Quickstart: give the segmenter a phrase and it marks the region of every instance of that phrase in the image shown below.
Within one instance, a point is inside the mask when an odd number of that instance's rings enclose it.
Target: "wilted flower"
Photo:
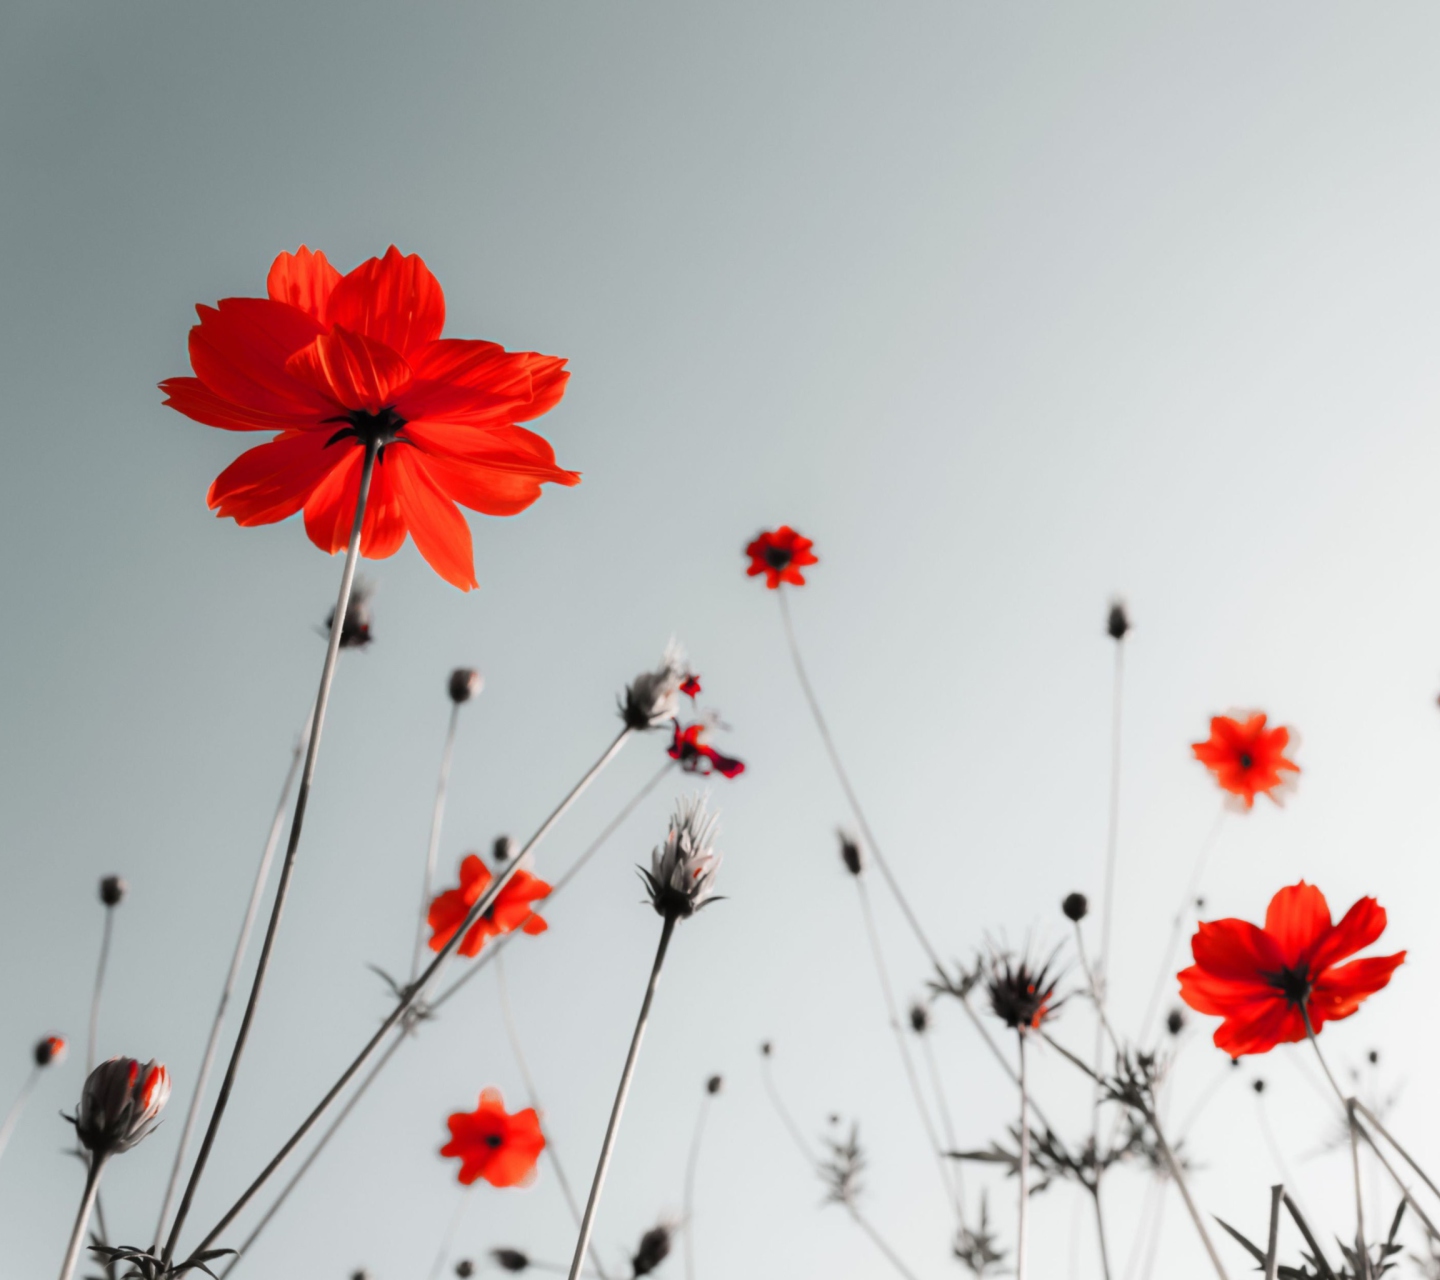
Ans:
[[[1107,634],[1117,642],[1122,640],[1131,628],[1126,607],[1122,600],[1117,599],[1112,601],[1107,618]]]
[[[1011,1028],[1021,1032],[1039,1028],[1053,1013],[1058,1004],[1053,998],[1060,976],[1050,970],[1053,959],[1037,965],[1026,956],[995,955],[988,963],[985,981],[992,1011]]]
[[[621,717],[628,729],[640,731],[661,727],[665,722],[677,719],[679,707],[678,699],[682,684],[687,678],[684,650],[673,640],[666,646],[660,666],[653,671],[643,672],[628,685],[619,704]]]
[[[468,668],[456,668],[450,675],[448,683],[448,695],[455,704],[463,704],[482,691],[484,682],[482,676],[477,670]]]
[[[509,1115],[505,1110],[499,1090],[488,1088],[482,1091],[477,1109],[470,1113],[454,1113],[446,1119],[452,1138],[440,1151],[441,1156],[460,1158],[459,1182],[467,1186],[482,1178],[495,1187],[506,1187],[529,1182],[533,1177],[539,1155],[546,1145],[536,1111],[530,1107]]]
[[[1062,902],[1062,912],[1070,920],[1077,923],[1084,919],[1088,913],[1088,900],[1085,895],[1077,892],[1072,892],[1066,896]]]
[[[101,1158],[126,1151],[145,1138],[153,1129],[170,1095],[171,1085],[167,1069],[153,1060],[143,1065],[134,1059],[115,1057],[97,1066],[85,1081],[77,1114],[73,1119],[79,1141],[94,1157]]]
[[[68,1047],[66,1040],[59,1035],[52,1035],[39,1040],[35,1045],[33,1051],[34,1062],[38,1066],[58,1065],[64,1061]]]
[[[1256,794],[1265,794],[1276,803],[1280,803],[1280,793],[1295,779],[1282,777],[1282,772],[1298,775],[1300,767],[1283,754],[1290,743],[1291,731],[1284,727],[1266,729],[1267,715],[1257,712],[1247,715],[1243,721],[1227,716],[1212,716],[1210,739],[1191,745],[1194,756],[1209,769],[1222,789],[1240,798],[1247,809],[1253,807]]]
[[[460,956],[476,956],[488,938],[519,930],[532,935],[546,932],[548,923],[533,910],[534,903],[548,895],[552,889],[549,884],[520,869],[514,872],[491,905],[468,929],[458,949]],[[494,878],[477,854],[468,854],[461,863],[459,888],[447,890],[434,898],[427,915],[427,923],[433,930],[429,945],[431,950],[440,952],[462,925],[471,908],[484,894]]]
[[[669,1256],[672,1246],[673,1228],[664,1222],[645,1232],[631,1261],[634,1278],[642,1277],[654,1271]]]
[[[697,796],[677,802],[664,843],[653,850],[651,870],[640,869],[652,904],[659,914],[671,919],[688,918],[713,900],[713,883],[721,858],[713,847],[719,819],[707,812],[704,797]]]
[[[514,1273],[522,1272],[529,1268],[530,1261],[527,1255],[519,1250],[508,1248],[499,1248],[491,1250],[491,1257],[502,1270]]]
[[[677,719],[674,723],[672,742],[668,750],[670,758],[677,761],[685,772],[697,773],[704,777],[716,771],[729,780],[744,772],[746,766],[742,761],[724,755],[703,741],[703,737],[714,725],[713,719],[702,718],[683,728]]]
[[[723,1077],[719,1074],[710,1076],[706,1083],[706,1090],[708,1094],[713,1095],[718,1094],[721,1090],[723,1086]]]
[[[856,876],[860,875],[864,868],[864,860],[862,848],[858,840],[851,834],[841,829],[838,833],[842,861],[849,872]]]
[[[373,640],[372,628],[373,616],[370,602],[375,592],[374,584],[362,577],[357,576],[353,583],[349,602],[341,629],[339,645],[341,649],[367,647]],[[327,635],[334,625],[335,611],[333,607],[327,616],[325,628]]]
[[[752,560],[746,571],[748,576],[765,575],[767,588],[778,589],[782,582],[798,586],[805,585],[806,580],[801,572],[801,568],[818,563],[818,558],[812,553],[813,541],[804,537],[787,525],[783,525],[772,531],[763,531],[746,547],[745,552]]]

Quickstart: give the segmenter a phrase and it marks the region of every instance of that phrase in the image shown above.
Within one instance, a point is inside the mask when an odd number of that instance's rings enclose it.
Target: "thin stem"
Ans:
[[[1271,1187],[1271,1209],[1267,1247],[1264,1266],[1264,1280],[1276,1280],[1278,1263],[1278,1238],[1281,1208],[1285,1189],[1281,1183]]]
[[[1163,1229],[1164,1215],[1168,1200],[1165,1192],[1168,1181],[1162,1182],[1153,1220],[1152,1231],[1148,1241],[1144,1262],[1143,1280],[1153,1280],[1157,1264],[1159,1251],[1163,1238]]]
[[[154,1236],[156,1248],[163,1237],[191,1138],[218,1050],[220,1035],[229,1004],[235,990],[279,842],[292,788],[310,737],[314,719],[313,706],[300,736],[296,741],[256,872],[249,900],[202,1056],[201,1064],[179,1139]]]
[[[101,943],[90,1007],[86,1048],[86,1072],[87,1078],[95,1067],[99,1017],[103,986],[107,968],[113,933],[114,907],[106,903]]]
[[[940,1116],[947,1151],[955,1151],[959,1147],[951,1113],[948,1105],[936,1057],[928,1030],[918,1036],[936,1100],[937,1110]],[[961,1162],[954,1160],[952,1170],[957,1200],[963,1211],[964,1204],[964,1188]]]
[[[105,1161],[100,1157],[95,1157],[88,1163],[85,1187],[59,1275],[59,1280],[71,1280],[83,1246],[89,1222],[98,1194],[101,1175]]]
[[[951,1176],[952,1161],[947,1159],[925,1102],[919,1078],[906,1042],[899,1011],[891,984],[866,883],[862,875],[852,876],[857,888],[868,941],[878,978],[889,1023],[892,1030],[912,1097],[928,1144],[934,1156],[941,1178],[943,1194],[954,1206],[957,1215],[963,1222],[963,1217]]]
[[[569,1273],[569,1280],[577,1280],[588,1249],[600,1198],[618,1133],[663,964],[677,921],[674,915],[666,915],[655,958],[619,1084],[590,1191]]]
[[[1424,1183],[1439,1198],[1440,1190],[1424,1170],[1409,1154],[1370,1109],[1357,1099],[1351,1099],[1353,1106],[1369,1123],[1394,1149]]]
[[[624,727],[600,757],[547,818],[507,867],[501,870],[473,905],[453,935],[414,983],[409,984],[379,1028],[315,1107],[251,1184],[192,1252],[191,1257],[210,1247],[269,1179],[369,1059],[393,1029],[403,1020],[430,985],[478,918],[489,909],[519,868],[525,857],[535,848],[602,770],[620,751],[632,731]]]
[[[1094,1091],[1092,1115],[1092,1146],[1095,1162],[1091,1192],[1096,1219],[1103,1274],[1109,1280],[1110,1272],[1108,1250],[1100,1192],[1104,1168],[1100,1143],[1100,1110],[1107,1091],[1100,1082],[1105,1037],[1108,1030],[1113,1043],[1115,1038],[1108,1024],[1100,978],[1090,966],[1079,921],[1074,921],[1077,949],[1097,1013],[1096,1040],[1094,1059],[1097,1081]]]
[[[3,1154],[21,1115],[43,1069],[40,1065],[36,1064],[31,1069],[0,1126],[0,1156]]]
[[[307,747],[285,855],[276,893],[245,1011],[209,1122],[164,1251],[164,1262],[168,1265],[173,1257],[231,1096],[268,971],[294,871],[343,630],[348,611],[357,564],[364,517],[372,481],[378,445],[373,438],[366,443],[354,516],[313,716],[313,727]]]
[[[1304,1019],[1307,1035],[1324,1074],[1345,1114],[1350,1142],[1356,1218],[1355,1246],[1361,1260],[1362,1280],[1370,1280],[1372,1270],[1365,1240],[1362,1180],[1359,1159],[1359,1140],[1354,1112],[1350,1102],[1337,1083],[1320,1048],[1309,1013],[1308,1002],[1301,1002],[1300,1008]]]
[[[687,1280],[695,1280],[694,1233],[694,1191],[702,1138],[713,1096],[708,1089],[703,1095],[688,1155],[684,1180],[683,1201],[683,1216],[685,1232],[685,1263]]]
[[[1406,1202],[1420,1219],[1432,1240],[1440,1240],[1440,1231],[1426,1214],[1411,1194],[1398,1173],[1387,1159],[1370,1133],[1356,1121],[1356,1129],[1369,1146],[1385,1170],[1389,1174]],[[1358,1107],[1358,1103],[1352,1102],[1352,1106]]]
[[[1097,1161],[1095,1183],[1090,1189],[1096,1222],[1098,1247],[1104,1280],[1111,1280],[1111,1270],[1106,1230],[1101,1198],[1101,1192],[1098,1159]]]
[[[1105,869],[1101,919],[1101,942],[1098,971],[1103,981],[1108,978],[1113,919],[1113,906],[1117,859],[1120,793],[1123,687],[1125,643],[1122,638],[1115,640],[1115,660],[1112,695],[1111,762]]]
[[[468,1194],[462,1193],[445,1231],[440,1247],[429,1274],[429,1280],[439,1280],[451,1250],[465,1210],[469,1204]]]
[[[814,1170],[818,1167],[818,1161],[780,1095],[772,1075],[770,1054],[768,1047],[762,1051],[762,1077],[768,1096],[788,1135],[806,1163]]]
[[[859,1211],[852,1201],[847,1199],[844,1204],[852,1219],[862,1230],[895,1270],[906,1280],[916,1280],[914,1273],[909,1269],[869,1221]]]
[[[1020,1108],[1019,1131],[1018,1205],[1015,1280],[1025,1280],[1026,1270],[1026,1246],[1030,1156],[1026,1040],[1025,1032],[1021,1030],[1017,1033],[1018,1045]]]
[[[429,834],[417,933],[408,981],[413,982],[418,974],[425,951],[429,909],[433,898],[439,845],[461,703],[453,699],[442,754]]]

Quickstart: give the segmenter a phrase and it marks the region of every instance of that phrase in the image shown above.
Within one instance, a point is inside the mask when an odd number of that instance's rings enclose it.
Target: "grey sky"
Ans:
[[[524,836],[611,737],[614,693],[676,633],[687,642],[750,772],[714,789],[724,816],[723,902],[681,930],[596,1236],[616,1259],[662,1211],[678,1211],[685,1150],[706,1075],[727,1074],[701,1170],[700,1275],[875,1277],[881,1266],[793,1156],[761,1093],[755,1046],[773,1037],[779,1077],[808,1130],[854,1114],[871,1149],[870,1209],[923,1279],[955,1274],[939,1192],[909,1111],[832,830],[845,813],[787,664],[773,598],[743,576],[740,549],[758,527],[787,520],[815,538],[822,561],[793,607],[818,686],[881,837],[946,951],[963,957],[988,936],[1059,941],[1063,893],[1097,889],[1105,819],[1111,650],[1101,628],[1112,591],[1132,604],[1115,990],[1120,1020],[1138,1023],[1174,906],[1218,799],[1187,751],[1212,712],[1254,703],[1302,731],[1304,778],[1289,807],[1228,821],[1206,890],[1216,913],[1259,916],[1272,889],[1305,875],[1343,907],[1375,892],[1412,961],[1360,1017],[1325,1034],[1342,1067],[1382,1042],[1406,1130],[1432,1155],[1437,1103],[1417,1086],[1437,1037],[1415,1007],[1433,955],[1440,614],[1435,413],[1440,15],[1429,5],[536,4],[16,3],[0,34],[0,366],[6,391],[0,801],[0,1102],[20,1084],[31,1039],[54,1028],[80,1042],[100,923],[96,877],[127,876],[99,1048],[169,1061],[178,1084],[170,1125],[115,1167],[106,1192],[119,1236],[147,1243],[175,1133],[275,794],[324,655],[317,633],[340,573],[295,524],[243,531],[205,511],[205,487],[245,442],[162,409],[155,382],[183,371],[193,304],[260,290],[273,255],[307,242],[345,269],[392,243],[425,257],[447,291],[449,332],[569,356],[572,390],[542,428],[584,480],[511,521],[473,519],[480,592],[462,597],[406,550],[377,566],[377,644],[344,660],[274,980],[196,1218],[217,1216],[374,1025],[385,1002],[365,963],[405,964],[452,665],[478,664],[489,683],[462,727],[442,867],[503,830]],[[422,1278],[456,1200],[442,1120],[490,1084],[521,1093],[488,978],[406,1053],[240,1276]],[[658,930],[631,869],[660,837],[672,791],[661,791],[511,957],[511,987],[550,1123],[574,1179],[587,1179]],[[1287,1052],[1244,1068],[1193,1139],[1206,1206],[1256,1230],[1275,1171],[1241,1079],[1274,1080],[1274,1123],[1312,1203],[1345,1212],[1344,1162],[1311,1160],[1325,1105]],[[75,1103],[79,1053],[45,1082],[0,1167],[0,1271],[20,1277],[54,1270],[81,1181],[56,1112]],[[573,1234],[551,1174],[526,1193],[475,1189],[459,1243],[566,1259]],[[963,1143],[984,1144],[1012,1117],[1013,1093],[953,1009],[937,1030]],[[548,845],[539,870],[560,870],[657,767],[662,743],[636,742]],[[1062,1189],[1036,1202],[1037,1276],[1067,1275],[1074,1231],[1090,1277],[1089,1223]],[[1178,1070],[1177,1113],[1228,1067],[1200,1035]],[[1086,1090],[1049,1061],[1038,1068],[1048,1108],[1086,1127]],[[924,964],[884,899],[881,920],[900,987],[918,993]],[[1166,1207],[1165,1275],[1206,1275],[1174,1203]],[[1123,1174],[1114,1200],[1117,1252],[1129,1252],[1144,1182]],[[995,1185],[989,1208],[1009,1238],[1011,1191]]]

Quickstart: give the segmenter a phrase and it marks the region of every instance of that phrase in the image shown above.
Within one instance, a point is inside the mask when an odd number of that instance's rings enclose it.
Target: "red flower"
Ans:
[[[1283,754],[1290,741],[1290,732],[1285,726],[1266,730],[1266,714],[1253,712],[1242,721],[1226,716],[1212,717],[1210,739],[1191,745],[1195,757],[1210,769],[1224,790],[1242,798],[1247,808],[1253,807],[1255,795],[1262,792],[1279,804],[1275,791],[1294,781],[1282,777],[1282,771],[1298,774],[1300,767]]]
[[[37,1042],[33,1050],[34,1063],[38,1066],[58,1065],[63,1062],[68,1050],[68,1044],[62,1036],[50,1035]]]
[[[818,559],[811,551],[813,541],[799,534],[786,524],[773,531],[764,531],[746,547],[746,554],[752,558],[747,571],[748,576],[766,575],[768,589],[778,589],[783,581],[800,587],[806,581],[800,568],[818,563]]]
[[[517,870],[501,890],[493,904],[470,928],[458,949],[460,956],[471,957],[477,955],[487,938],[519,930],[529,934],[541,934],[549,928],[547,922],[533,912],[532,903],[550,894],[551,886],[523,870]],[[440,893],[433,901],[426,918],[433,932],[429,947],[438,953],[453,938],[471,908],[481,897],[491,883],[492,874],[476,854],[465,856],[460,868],[460,887]]]
[[[476,586],[469,528],[456,503],[494,517],[513,515],[537,500],[542,482],[576,485],[579,473],[559,469],[548,441],[514,424],[536,419],[559,403],[568,377],[562,358],[506,350],[491,342],[440,338],[446,312],[441,287],[418,256],[405,256],[393,247],[342,277],[318,251],[280,254],[269,272],[266,298],[230,298],[197,309],[201,322],[190,331],[189,350],[194,376],[162,381],[167,404],[196,421],[229,430],[279,432],[272,440],[239,456],[210,486],[208,505],[245,526],[278,522],[303,509],[306,532],[317,546],[332,554],[348,545],[366,443],[380,444],[362,532],[361,552],[375,560],[395,554],[409,534],[434,571],[464,591]]]
[[[469,1113],[454,1113],[446,1119],[452,1138],[440,1151],[441,1156],[460,1158],[459,1182],[467,1186],[482,1178],[497,1188],[527,1183],[533,1179],[539,1155],[546,1145],[536,1110],[529,1108],[507,1115],[499,1090],[488,1088],[482,1091],[477,1109]]]
[[[1273,1046],[1307,1038],[1305,1012],[1316,1033],[1326,1022],[1351,1016],[1368,996],[1385,987],[1407,953],[1337,963],[1376,941],[1386,927],[1387,913],[1369,896],[1356,902],[1338,924],[1333,924],[1326,900],[1318,889],[1302,881],[1279,891],[1269,903],[1264,929],[1235,918],[1201,924],[1191,943],[1195,965],[1178,974],[1182,999],[1195,1011],[1225,1018],[1213,1037],[1216,1045],[1232,1057],[1269,1051]]]
[[[738,776],[746,767],[742,761],[725,756],[701,740],[711,725],[702,719],[682,728],[679,722],[675,721],[671,747],[667,750],[670,758],[678,761],[684,771],[703,775],[718,772],[728,779]]]
[[[679,687],[679,691],[694,700],[702,690],[699,674],[689,673]]]

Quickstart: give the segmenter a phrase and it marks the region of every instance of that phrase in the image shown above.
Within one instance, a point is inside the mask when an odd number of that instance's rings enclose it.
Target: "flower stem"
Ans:
[[[450,1253],[462,1219],[464,1211],[468,1206],[468,1194],[462,1193],[445,1231],[441,1244],[429,1274],[429,1280],[439,1280],[444,1268],[445,1263]]]
[[[1351,1099],[1353,1106],[1369,1123],[1395,1150],[1425,1184],[1436,1196],[1440,1198],[1440,1189],[1405,1149],[1385,1127],[1375,1114],[1357,1099]]]
[[[1026,1245],[1030,1155],[1026,1039],[1024,1030],[1017,1032],[1018,1046],[1020,1106],[1019,1129],[1018,1206],[1015,1280],[1025,1280],[1026,1270]]]
[[[619,1084],[590,1191],[569,1273],[569,1280],[577,1280],[588,1249],[600,1198],[617,1137],[620,1123],[627,1100],[660,974],[677,921],[674,915],[666,915],[654,962]]]
[[[101,943],[90,1007],[86,1048],[86,1077],[94,1070],[99,1016],[103,987],[113,935],[114,907],[106,904]]]
[[[1356,1121],[1356,1128],[1386,1171],[1395,1183],[1403,1198],[1420,1219],[1427,1231],[1431,1240],[1440,1240],[1440,1231],[1426,1214],[1411,1194],[1399,1174],[1387,1159],[1370,1133]],[[1352,1098],[1350,1107],[1358,1108],[1360,1104]]]
[[[71,1280],[84,1242],[89,1222],[98,1194],[101,1175],[105,1161],[102,1157],[94,1157],[88,1163],[85,1187],[59,1275],[59,1280]]]
[[[713,1096],[708,1090],[703,1094],[688,1156],[684,1180],[682,1209],[684,1223],[686,1280],[695,1280],[694,1233],[694,1190],[702,1139]]]
[[[228,1104],[264,985],[294,871],[338,655],[358,561],[361,536],[377,453],[377,443],[373,438],[366,444],[352,526],[325,658],[313,712],[311,733],[306,752],[286,849],[276,893],[245,1011],[209,1122],[164,1251],[164,1264],[171,1263]]]
[[[409,979],[412,983],[418,974],[425,950],[429,911],[434,889],[439,844],[461,703],[452,701],[448,725],[443,748],[429,835],[418,926]]]
[[[370,1058],[394,1028],[400,1024],[430,986],[475,921],[489,909],[519,868],[526,855],[535,848],[596,777],[624,746],[632,731],[624,727],[600,757],[547,818],[507,867],[500,871],[473,905],[453,935],[413,984],[409,984],[381,1025],[316,1106],[286,1141],[277,1153],[192,1252],[191,1257],[210,1247],[270,1178]]]
[[[1264,1265],[1264,1280],[1276,1280],[1278,1263],[1278,1238],[1281,1208],[1285,1189],[1281,1183],[1271,1187],[1271,1209],[1267,1247]]]
[[[1124,660],[1125,645],[1123,637],[1115,641],[1115,660],[1112,697],[1111,756],[1108,820],[1101,920],[1101,941],[1098,970],[1102,980],[1108,976],[1113,919],[1113,907],[1118,845],[1118,824],[1119,820]]]
[[[788,1135],[806,1163],[815,1171],[818,1167],[818,1161],[780,1095],[774,1081],[771,1069],[769,1053],[762,1051],[762,1075],[767,1094]]]
[[[2,1156],[43,1068],[37,1064],[30,1071],[15,1098],[0,1127],[0,1154]]]
[[[843,1202],[852,1219],[862,1230],[897,1272],[907,1280],[917,1280],[913,1272],[908,1268],[891,1247],[868,1220],[859,1211],[851,1200],[847,1199]]]
[[[220,1035],[229,1004],[235,990],[279,841],[291,791],[310,737],[314,719],[313,707],[295,744],[253,883],[250,897],[203,1053],[200,1068],[181,1132],[155,1232],[156,1249],[162,1240],[200,1108],[218,1050]]]
[[[1098,1248],[1103,1280],[1111,1280],[1111,1270],[1106,1230],[1101,1195],[1100,1179],[1097,1160],[1097,1168],[1094,1185],[1090,1189],[1096,1222]]]
[[[1337,1083],[1321,1050],[1310,1016],[1307,1002],[1302,1002],[1300,1006],[1307,1034],[1323,1072],[1345,1114],[1351,1149],[1356,1219],[1355,1248],[1361,1260],[1361,1275],[1357,1280],[1371,1280],[1372,1268],[1365,1240],[1362,1180],[1359,1159],[1359,1139],[1353,1107]]]
[[[957,1151],[959,1146],[950,1109],[947,1103],[941,1074],[928,1031],[919,1037],[922,1052],[930,1079],[945,1141],[945,1151]],[[954,1160],[952,1170],[957,1201],[962,1210],[964,1206],[964,1188],[961,1162]]]

